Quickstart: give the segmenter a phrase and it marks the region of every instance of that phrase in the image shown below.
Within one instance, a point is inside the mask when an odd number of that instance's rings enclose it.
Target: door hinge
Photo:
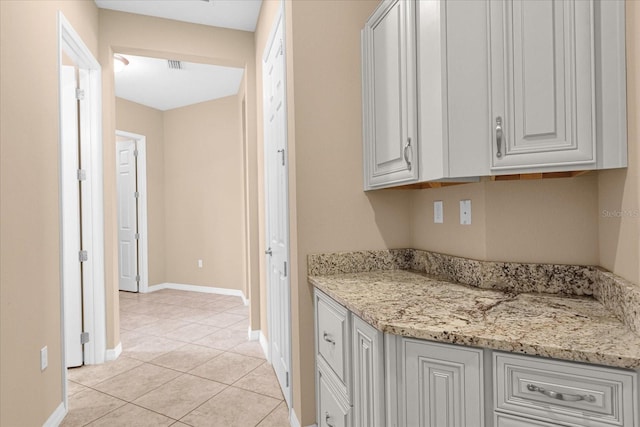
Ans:
[[[280,38],[279,54],[282,55],[283,53],[283,40],[281,39]]]
[[[75,93],[76,99],[82,101],[80,100],[84,100],[85,96],[85,92],[83,89],[77,88],[76,87]]]
[[[135,278],[136,282],[140,282],[141,279],[139,274],[137,274]]]
[[[139,233],[135,233],[134,235],[134,239],[137,240],[139,240],[140,236],[140,235]]]
[[[134,192],[134,196],[137,200],[140,196],[139,192],[135,191],[137,192]]]
[[[77,172],[77,177],[78,181],[85,181],[86,179],[86,170],[82,169],[78,169]]]
[[[138,157],[139,154],[138,149],[135,149],[133,153],[134,157]]]
[[[284,265],[284,277],[287,277],[287,263],[285,260]]]
[[[285,387],[288,388],[289,386],[289,372],[286,372],[285,375],[285,383],[286,383]]]
[[[85,344],[89,342],[90,341],[90,337],[89,332],[82,332],[80,335],[80,340],[81,344]]]
[[[79,253],[79,261],[82,262],[88,261],[88,254],[87,250],[80,250]]]

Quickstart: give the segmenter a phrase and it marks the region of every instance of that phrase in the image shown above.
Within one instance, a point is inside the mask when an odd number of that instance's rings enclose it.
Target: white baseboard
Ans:
[[[105,361],[111,361],[115,360],[119,357],[122,352],[122,344],[120,341],[116,346],[115,348],[106,350],[105,359]]]
[[[59,426],[62,422],[67,413],[67,409],[66,409],[63,401],[54,411],[46,421],[43,425],[43,427],[55,427]]]
[[[193,285],[174,283],[162,283],[157,285],[147,286],[147,293],[154,292],[163,289],[170,289],[186,291],[208,293],[241,297],[244,305],[248,305],[249,300],[245,296],[241,290],[215,287]]]
[[[260,335],[261,331],[259,330],[251,330],[251,328],[249,325],[248,333],[248,337],[249,341],[257,341],[260,339]]]
[[[262,332],[263,331],[260,331],[259,336],[259,341],[264,353],[266,358],[268,362],[270,362],[269,343],[267,339]]]

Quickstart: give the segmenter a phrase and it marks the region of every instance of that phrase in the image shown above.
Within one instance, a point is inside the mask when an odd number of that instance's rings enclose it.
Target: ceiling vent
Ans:
[[[177,60],[168,60],[168,68],[171,69],[178,70],[182,70],[183,68],[181,61]]]

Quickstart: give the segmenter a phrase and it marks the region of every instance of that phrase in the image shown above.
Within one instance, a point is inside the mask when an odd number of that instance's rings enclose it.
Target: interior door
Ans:
[[[290,395],[291,386],[290,371],[290,308],[289,267],[288,172],[287,162],[285,81],[284,58],[284,43],[281,16],[276,23],[276,28],[270,44],[266,48],[263,67],[265,130],[266,210],[267,222],[268,268],[267,287],[269,310],[269,324],[270,358],[287,403],[291,406]]]
[[[77,79],[75,66],[63,66],[61,70],[61,107],[62,115],[61,138],[61,162],[62,236],[62,261],[63,275],[65,355],[67,367],[74,367],[83,365],[83,346],[81,340],[81,335],[83,331],[82,298],[82,272],[79,256],[81,248],[81,228],[80,191],[78,178],[79,160],[79,141],[78,102],[76,97]]]
[[[118,206],[118,252],[119,274],[119,289],[125,291],[138,292],[139,275],[138,270],[138,225],[137,202],[138,198],[137,187],[136,144],[135,140],[127,139],[116,142],[117,180]]]

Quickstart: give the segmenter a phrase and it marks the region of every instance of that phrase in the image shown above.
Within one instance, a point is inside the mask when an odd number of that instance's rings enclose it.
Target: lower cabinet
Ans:
[[[353,417],[355,426],[362,426],[381,427],[385,426],[384,371],[383,334],[356,316],[352,314],[352,337],[353,345],[352,350],[353,394]]]
[[[399,401],[401,402],[400,425],[427,427],[447,427],[484,426],[483,369],[483,351],[478,349],[404,338],[400,338],[403,369],[401,375]]]
[[[333,382],[329,374],[321,368],[318,368],[317,375],[317,390],[318,418],[317,423],[319,427],[346,427],[351,426],[352,411],[350,405],[337,389],[333,386]]]
[[[382,333],[320,291],[315,290],[316,352],[316,389],[317,423],[320,427],[629,427],[640,427],[640,388],[638,371],[585,364],[429,341]]]

